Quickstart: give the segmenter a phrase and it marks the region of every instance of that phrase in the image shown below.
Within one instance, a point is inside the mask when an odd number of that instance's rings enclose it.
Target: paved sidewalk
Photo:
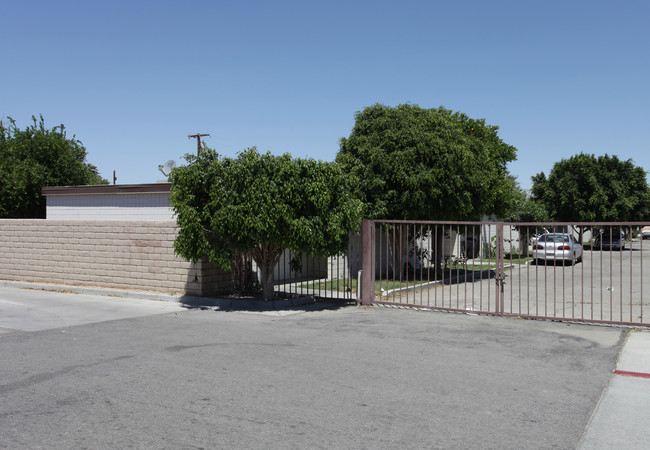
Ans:
[[[650,440],[650,385],[650,331],[631,331],[621,353],[616,368],[608,385],[579,445],[579,449],[595,449],[624,448],[629,450],[638,449],[646,449]]]
[[[322,309],[337,305],[349,304],[355,300],[344,300],[332,299],[324,301],[317,299],[310,295],[306,295],[287,299],[278,299],[270,301],[245,299],[213,297],[203,297],[177,294],[175,295],[158,292],[130,290],[124,289],[69,285],[28,282],[4,281],[0,280],[0,287],[23,289],[41,290],[45,291],[74,293],[87,295],[146,300],[152,300],[175,303],[187,307],[209,307],[222,310],[269,311],[287,310],[296,308],[307,309]]]

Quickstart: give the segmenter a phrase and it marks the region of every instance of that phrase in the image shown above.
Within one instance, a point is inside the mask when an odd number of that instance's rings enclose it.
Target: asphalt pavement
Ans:
[[[647,448],[650,413],[650,332],[625,328],[500,318],[383,307],[346,307],[324,304],[267,310],[193,305],[137,293],[74,293],[69,287],[3,285],[0,294],[0,448],[497,448],[501,449],[548,448]]]

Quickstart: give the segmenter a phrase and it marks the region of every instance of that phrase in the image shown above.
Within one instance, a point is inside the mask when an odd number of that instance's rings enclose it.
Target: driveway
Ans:
[[[3,288],[0,297],[56,312],[61,327],[44,327],[40,318],[31,327],[15,318],[1,325],[23,330],[0,336],[0,448],[416,448],[576,448],[614,368],[627,329],[387,308],[344,308],[285,315],[216,311],[209,308],[182,309],[162,303],[144,311],[102,316],[109,320],[73,320],[54,304],[72,302],[77,313],[90,305],[75,294],[21,291],[17,293]],[[119,301],[126,312],[132,300],[104,298],[108,302]]]
[[[78,293],[54,286],[34,286],[21,288],[4,286],[0,287],[0,335],[21,331],[35,331],[144,316],[184,310],[179,304],[170,302],[102,295],[93,295]]]
[[[583,261],[575,266],[558,264],[510,264],[507,258],[503,294],[502,312],[507,314],[554,319],[596,321],[650,326],[650,303],[646,300],[650,289],[646,282],[650,277],[650,245],[635,240],[623,251],[585,251]],[[497,309],[497,290],[493,271],[488,271],[486,262],[486,269],[472,274],[471,270],[466,273],[461,268],[449,270],[452,282],[439,283],[423,283],[416,289],[404,289],[386,293],[377,297],[378,301],[419,306],[489,312],[494,313]],[[475,267],[483,267],[477,259]]]
[[[649,324],[647,299],[648,285],[644,286],[644,280],[650,279],[650,245],[645,244],[642,250],[639,240],[628,244],[628,248],[623,251],[584,251],[583,262],[574,266],[550,265],[538,265],[517,266],[507,274],[504,299],[504,309],[510,313],[585,320],[598,320],[625,323]]]

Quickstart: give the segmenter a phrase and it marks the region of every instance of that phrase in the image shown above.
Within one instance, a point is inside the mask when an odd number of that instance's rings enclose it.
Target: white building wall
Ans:
[[[169,202],[170,193],[153,192],[153,193],[115,194],[96,194],[48,195],[47,200],[46,218],[52,220],[103,220],[166,221],[175,220],[173,212]]]

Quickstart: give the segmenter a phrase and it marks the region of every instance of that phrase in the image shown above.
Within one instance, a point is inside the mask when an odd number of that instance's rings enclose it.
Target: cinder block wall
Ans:
[[[178,231],[175,221],[69,221],[30,219],[0,219],[0,280],[42,282],[130,289],[150,290],[159,292],[205,296],[223,293],[229,289],[231,284],[231,275],[205,261],[200,261],[195,264],[185,261],[174,254],[173,243]]]

